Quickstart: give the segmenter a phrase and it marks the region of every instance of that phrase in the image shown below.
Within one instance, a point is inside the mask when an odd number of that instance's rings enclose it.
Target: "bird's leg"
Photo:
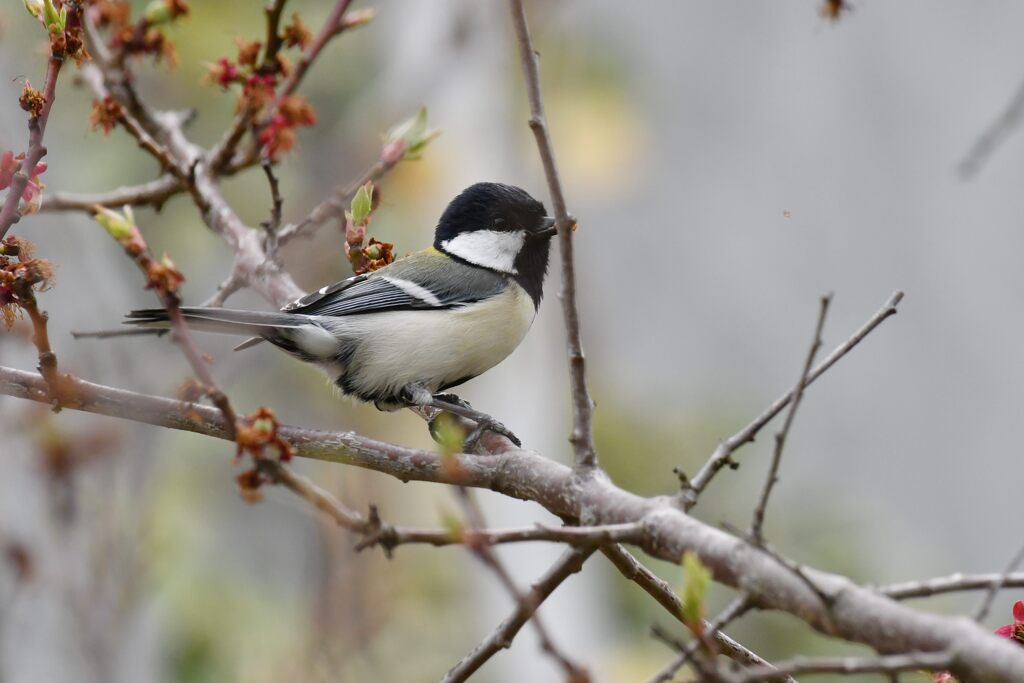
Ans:
[[[464,449],[468,452],[474,451],[484,432],[489,431],[503,436],[519,447],[521,442],[516,435],[492,417],[484,413],[474,410],[469,403],[452,394],[438,394],[431,397],[429,405],[449,413],[472,420],[477,425],[467,437],[464,443]]]

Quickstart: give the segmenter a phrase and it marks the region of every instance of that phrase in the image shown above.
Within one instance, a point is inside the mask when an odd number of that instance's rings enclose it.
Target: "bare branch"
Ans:
[[[775,670],[753,668],[728,677],[729,683],[755,683],[780,680],[786,675],[829,674],[850,675],[868,673],[891,674],[924,670],[929,671],[943,671],[952,667],[954,657],[944,652],[919,652],[906,654],[884,656],[873,658],[810,658],[800,657],[776,663]]]
[[[359,188],[369,182],[376,182],[401,161],[401,156],[386,159],[381,157],[358,181],[337,187],[332,194],[314,207],[307,217],[300,222],[286,225],[278,232],[278,244],[283,245],[298,237],[304,237],[313,235],[318,227],[328,220],[342,217]]]
[[[510,647],[515,636],[545,600],[570,576],[580,570],[587,559],[594,551],[594,547],[569,549],[562,556],[516,605],[512,614],[496,628],[494,632],[445,675],[441,683],[459,683],[466,680],[488,660],[500,650]]]
[[[0,240],[4,237],[10,228],[21,219],[19,204],[31,178],[38,164],[47,151],[43,144],[44,135],[49,116],[56,94],[56,83],[64,61],[63,56],[51,55],[48,60],[44,86],[42,93],[44,100],[42,106],[37,115],[29,115],[28,123],[29,133],[27,150],[18,170],[13,174],[4,203],[0,208]]]
[[[338,0],[322,26],[316,38],[304,52],[294,66],[290,74],[279,90],[270,111],[275,111],[285,99],[296,91],[304,78],[308,70],[330,40],[345,29],[344,16],[350,5],[352,0]]]
[[[108,208],[117,208],[125,205],[140,206],[150,205],[158,209],[172,196],[185,190],[183,182],[171,173],[167,173],[152,181],[135,186],[124,186],[108,192],[96,193],[71,193],[59,192],[43,195],[40,211],[63,211],[74,210],[90,212],[96,205]]]
[[[246,284],[244,276],[239,273],[237,268],[233,267],[230,275],[222,282],[217,287],[215,293],[200,305],[210,307],[221,307],[226,303],[227,299],[235,293],[244,288]]]
[[[654,557],[678,563],[686,550],[696,551],[719,583],[745,591],[759,609],[780,609],[797,615],[815,629],[888,652],[952,651],[956,659],[955,673],[997,683],[1012,683],[1024,679],[1024,650],[969,621],[916,611],[841,576],[806,567],[801,571],[833,600],[829,610],[824,607],[819,596],[805,582],[760,550],[679,510],[671,498],[643,498],[618,488],[604,477],[580,477],[575,470],[539,454],[502,445],[502,452],[485,457],[457,454],[446,460],[434,452],[388,444],[349,432],[327,432],[283,425],[278,433],[295,447],[298,456],[342,463],[372,469],[406,481],[417,480],[486,488],[514,498],[535,501],[557,516],[599,525],[641,522],[645,533],[637,545]],[[223,418],[217,409],[125,391],[69,378],[78,400],[70,408],[224,438]],[[0,394],[47,403],[46,384],[38,374],[0,367]]]
[[[1020,565],[1024,560],[1024,547],[1021,547],[1015,554],[1002,574],[992,582],[987,593],[980,604],[974,618],[976,622],[981,622],[986,618],[997,595],[1000,590],[1005,584],[1007,579]]]
[[[179,163],[178,159],[174,158],[166,146],[154,138],[147,128],[132,113],[128,107],[121,106],[119,123],[136,141],[139,147],[144,150],[160,163],[162,171],[168,172],[173,176],[179,179],[184,179],[185,171]],[[98,100],[103,101],[114,96],[108,87],[106,75],[100,69],[90,65],[85,65],[80,71],[82,77]]]
[[[1024,572],[1010,574],[996,573],[965,575],[959,573],[944,577],[939,577],[916,581],[904,582],[880,587],[876,590],[896,600],[930,597],[936,595],[954,592],[981,590],[990,590],[994,584],[1001,583],[1000,588],[1024,588]]]
[[[771,492],[778,479],[778,474],[785,442],[805,390],[818,351],[822,345],[822,331],[832,295],[826,295],[820,299],[820,310],[812,343],[798,381],[791,393],[793,397],[781,430],[776,435],[773,456],[759,500],[754,510],[749,535],[755,544],[763,544],[763,526],[766,509]]]
[[[582,346],[577,298],[573,240],[576,221],[567,210],[545,116],[539,77],[539,60],[533,45],[522,0],[509,0],[515,29],[530,108],[529,124],[534,134],[546,176],[558,232],[562,270],[562,290],[560,296],[562,302],[564,323],[566,330],[573,404],[573,429],[570,441],[573,445],[576,465],[582,467],[596,467],[597,455],[593,440],[592,418],[594,405],[588,389],[585,368],[585,358]]]
[[[1024,115],[1024,81],[1018,87],[1007,107],[1002,113],[976,140],[967,154],[959,163],[957,167],[958,174],[962,180],[969,180],[975,177],[985,163],[990,159],[992,155],[1010,136],[1019,125]]]
[[[682,647],[680,654],[650,679],[649,683],[663,683],[672,679],[677,671],[688,663],[694,656],[700,648],[702,640],[695,638]],[[708,623],[706,633],[713,635],[717,633],[732,621],[740,617],[750,609],[750,602],[747,596],[741,595],[724,608],[721,613]]]
[[[621,545],[601,546],[602,552],[622,574],[627,579],[634,582],[665,608],[671,616],[682,624],[682,603],[668,584],[657,576],[642,564]],[[705,632],[710,633],[723,654],[740,664],[763,666],[770,666],[769,662],[719,630],[712,629],[710,622],[704,621]]]
[[[680,494],[682,501],[687,511],[695,505],[699,496],[718,472],[725,466],[734,464],[732,453],[745,444],[753,441],[761,429],[785,408],[794,397],[794,392],[790,391],[777,399],[771,406],[740,431],[719,444],[712,455],[697,474],[684,487]],[[882,307],[859,329],[849,338],[841,344],[809,374],[806,385],[810,385],[857,345],[869,334],[885,320],[897,312],[897,306],[903,297],[903,292],[895,291]]]
[[[264,158],[261,162],[261,166],[267,178],[271,193],[272,205],[269,217],[260,223],[265,232],[265,249],[269,260],[277,261],[278,254],[279,237],[278,233],[281,225],[283,201],[280,191],[279,182],[273,170],[272,163],[269,158]]]
[[[155,336],[159,337],[166,334],[170,331],[166,329],[136,328],[130,328],[128,329],[115,329],[88,331],[78,331],[72,330],[70,333],[74,339],[104,339],[133,336]]]
[[[556,662],[564,672],[567,680],[582,683],[589,683],[590,678],[589,673],[566,656],[555,644],[543,622],[535,612],[542,600],[536,601],[533,595],[524,595],[513,578],[511,573],[489,545],[485,543],[471,543],[466,546],[477,558],[495,574],[516,605],[523,606],[532,613],[526,617],[526,621],[531,621],[538,638],[541,650]],[[471,531],[481,531],[486,525],[482,511],[472,492],[463,486],[457,486],[456,491],[459,501],[463,505]],[[507,643],[504,647],[510,647],[515,632],[504,634],[500,641]],[[485,655],[481,654],[482,659],[476,665],[469,665],[475,670],[494,653],[492,653]],[[472,659],[472,652],[464,661]]]

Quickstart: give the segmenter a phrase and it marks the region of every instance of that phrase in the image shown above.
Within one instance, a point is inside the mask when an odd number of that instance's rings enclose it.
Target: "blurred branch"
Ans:
[[[878,587],[879,592],[895,600],[930,597],[936,595],[954,592],[981,590],[990,590],[994,584],[1000,583],[1000,589],[1011,588],[1024,588],[1024,571],[1019,573],[1001,574],[994,573],[965,575],[959,573],[948,576],[905,582]]]
[[[332,38],[338,35],[347,28],[343,17],[351,4],[352,0],[338,0],[325,21],[313,43],[306,49],[279,90],[270,111],[275,111],[288,96],[294,93],[301,83],[309,69]]]
[[[383,155],[358,181],[337,187],[330,196],[315,206],[306,218],[299,222],[286,225],[278,232],[278,244],[283,245],[298,237],[304,237],[313,235],[318,227],[328,220],[342,217],[359,188],[369,182],[376,182],[401,161],[401,157],[384,159]]]
[[[974,617],[975,621],[982,622],[986,618],[997,595],[1000,590],[1005,584],[1008,578],[1020,565],[1024,560],[1024,547],[1021,547],[1015,554],[1008,564],[1004,572],[991,582],[988,591],[981,602]]]
[[[124,186],[107,192],[95,193],[78,193],[60,192],[43,194],[40,211],[63,211],[74,210],[91,212],[93,207],[98,205],[109,208],[116,208],[126,205],[136,206],[151,205],[158,210],[168,198],[184,191],[185,187],[181,180],[169,172],[152,181],[134,186]]]
[[[48,314],[40,310],[32,284],[27,282],[16,282],[14,290],[18,297],[18,304],[28,316],[32,324],[32,341],[37,350],[38,358],[38,368],[46,383],[51,403],[55,411],[59,411],[64,404],[69,402],[71,396],[66,388],[67,383],[65,377],[58,370],[57,358],[51,347],[48,331]]]
[[[494,454],[485,456],[457,454],[447,460],[437,453],[385,443],[350,432],[327,432],[281,425],[279,435],[293,445],[299,456],[348,464],[378,471],[405,481],[417,480],[485,488],[513,498],[535,501],[557,516],[570,519],[586,518],[593,525],[641,522],[644,533],[636,544],[652,556],[678,564],[685,550],[694,550],[720,583],[745,591],[754,607],[788,611],[818,630],[890,652],[951,651],[956,657],[955,673],[967,678],[978,676],[993,683],[1012,683],[1024,679],[1024,650],[965,619],[945,617],[913,610],[847,578],[807,567],[802,571],[814,584],[833,597],[829,610],[805,582],[760,550],[679,510],[671,498],[643,498],[618,488],[604,477],[579,477],[574,469],[532,452],[501,444]],[[77,399],[71,408],[222,438],[226,438],[222,415],[214,408],[126,391],[69,378]],[[46,383],[38,374],[0,367],[0,394],[47,403]]]
[[[461,681],[468,677],[500,649],[509,647],[524,622],[531,622],[537,635],[541,650],[555,661],[564,673],[566,680],[576,683],[590,683],[589,673],[566,656],[555,644],[536,611],[547,595],[539,595],[533,591],[526,595],[521,591],[507,568],[488,543],[471,543],[466,547],[486,566],[492,571],[517,605],[516,612],[508,619],[497,627],[493,635],[450,670],[444,680]],[[580,569],[583,563],[593,552],[593,548],[581,548],[574,550],[568,550],[548,573],[561,574],[564,570],[564,576],[552,586],[552,590],[563,580]],[[470,532],[482,531],[486,525],[481,508],[470,490],[458,485],[456,492],[459,500],[465,510]],[[567,562],[576,569],[567,569],[563,566]],[[517,622],[521,615],[523,622]]]
[[[56,83],[64,61],[64,56],[51,52],[47,62],[46,76],[42,93],[43,101],[38,113],[30,111],[28,119],[28,147],[17,171],[13,174],[4,203],[0,208],[0,240],[4,237],[12,226],[21,219],[19,204],[38,164],[47,151],[43,143],[44,135],[56,93]]]
[[[672,679],[677,671],[688,663],[698,652],[703,642],[700,638],[695,638],[684,645],[679,642],[680,654],[652,677],[648,683],[663,683]],[[749,600],[746,595],[741,595],[724,608],[720,614],[707,623],[706,633],[716,635],[728,624],[741,616],[751,608]],[[783,674],[776,672],[780,678],[787,678]],[[766,669],[775,670],[770,665]]]
[[[754,440],[761,429],[785,408],[794,397],[795,392],[791,390],[777,399],[760,415],[740,431],[719,444],[710,458],[693,478],[684,484],[679,496],[687,511],[695,505],[699,496],[719,471],[727,465],[734,467],[739,465],[732,459],[732,454],[740,447]],[[897,290],[870,319],[848,339],[841,344],[808,375],[806,386],[810,385],[857,345],[881,323],[897,312],[897,306],[903,297],[903,292]]]
[[[969,180],[975,177],[985,163],[990,159],[992,155],[1010,136],[1019,125],[1024,115],[1024,81],[1019,86],[1005,110],[976,140],[967,154],[957,165],[958,175],[964,180]]]
[[[602,552],[626,579],[634,582],[665,608],[670,615],[682,624],[683,605],[670,586],[637,560],[632,554],[620,545],[601,546]],[[769,662],[727,635],[720,630],[712,628],[711,622],[704,621],[705,631],[711,635],[723,654],[740,664],[763,666],[771,666]]]
[[[902,672],[927,671],[931,672],[946,670],[952,666],[953,658],[948,652],[920,652],[897,655],[890,655],[873,658],[842,657],[822,658],[799,657],[777,663],[774,670],[759,668],[750,669],[726,676],[725,680],[729,683],[755,683],[782,680],[786,675],[825,674],[852,675],[865,673],[896,674]]]
[[[582,346],[577,298],[573,239],[576,220],[568,214],[545,116],[539,76],[539,59],[532,43],[522,0],[509,0],[530,107],[529,125],[534,134],[546,177],[558,231],[562,271],[562,290],[560,296],[562,302],[564,323],[566,331],[573,404],[573,429],[570,441],[573,445],[576,465],[589,468],[597,466],[597,457],[593,439],[592,418],[594,405],[587,384],[585,362]]]
[[[146,288],[154,290],[167,312],[171,325],[172,337],[189,363],[204,392],[223,414],[227,439],[235,441],[237,433],[237,416],[226,395],[218,386],[206,361],[196,346],[180,309],[180,299],[176,292],[184,278],[166,257],[158,262],[152,255],[129,210],[125,210],[125,215],[117,214],[96,205],[94,209],[96,220],[120,243],[126,254],[136,265],[146,278]]]
[[[832,295],[821,297],[819,314],[812,343],[798,381],[791,393],[793,397],[781,430],[775,435],[775,446],[772,459],[758,503],[754,510],[749,535],[755,544],[759,545],[763,544],[763,525],[768,501],[774,486],[778,480],[778,473],[786,440],[804,393],[817,353],[823,344],[822,337],[823,327]]]
[[[441,683],[459,683],[466,680],[485,663],[500,650],[510,647],[515,636],[541,605],[561,584],[573,574],[578,572],[595,549],[590,547],[567,549],[562,556],[530,590],[518,600],[512,614],[496,628],[494,632],[489,636],[444,676]],[[566,679],[573,681],[585,681],[590,679],[577,677]]]
[[[136,328],[129,328],[127,329],[118,329],[87,331],[78,331],[72,330],[71,334],[74,339],[105,339],[132,336],[163,336],[170,331],[166,329]]]

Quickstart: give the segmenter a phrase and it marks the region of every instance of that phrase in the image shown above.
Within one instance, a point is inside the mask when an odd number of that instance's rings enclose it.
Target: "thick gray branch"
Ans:
[[[618,488],[598,470],[586,470],[584,475],[531,451],[514,449],[490,456],[457,455],[446,467],[437,453],[380,442],[349,432],[337,433],[285,426],[280,434],[296,446],[299,456],[344,463],[382,472],[406,481],[417,480],[487,488],[515,498],[536,502],[555,514],[590,526],[640,522],[644,531],[637,544],[652,556],[677,563],[685,550],[693,550],[713,572],[716,580],[746,593],[756,607],[788,611],[824,633],[873,646],[881,653],[950,652],[953,671],[966,678],[1002,683],[1024,680],[1024,650],[986,631],[969,619],[943,617],[919,612],[841,576],[806,568],[805,574],[833,598],[827,607],[802,580],[771,557],[735,537],[684,514],[670,497],[644,498]],[[71,380],[77,401],[66,407],[224,438],[223,419],[217,409]],[[0,393],[46,403],[46,384],[38,374],[0,367]]]

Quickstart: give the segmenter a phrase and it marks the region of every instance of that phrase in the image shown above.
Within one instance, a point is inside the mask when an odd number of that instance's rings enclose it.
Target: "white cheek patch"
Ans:
[[[471,232],[463,233],[441,243],[441,247],[449,253],[475,265],[511,274],[516,274],[515,261],[525,242],[525,233],[521,231],[510,232],[489,230],[477,230]]]
[[[383,279],[402,290],[407,294],[433,307],[440,307],[442,302],[429,290],[414,282],[408,280],[392,277],[384,276]]]

